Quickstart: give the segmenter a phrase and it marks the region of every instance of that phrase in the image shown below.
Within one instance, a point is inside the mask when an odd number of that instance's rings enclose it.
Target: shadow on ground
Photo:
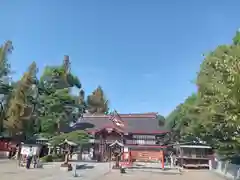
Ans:
[[[95,167],[90,165],[84,164],[80,164],[82,165],[76,165],[76,169],[79,170],[93,169]]]
[[[154,171],[148,170],[134,169],[136,170],[131,169],[133,170],[128,170],[127,169],[126,174],[137,172],[145,172],[153,174],[170,175],[180,175],[182,174],[178,172],[164,171]]]
[[[136,165],[128,168],[131,169],[145,169],[154,170],[152,169],[157,170],[162,170],[162,168],[160,167],[153,167],[141,165]],[[165,167],[163,171],[173,170],[175,168],[170,168],[166,167],[166,169]]]

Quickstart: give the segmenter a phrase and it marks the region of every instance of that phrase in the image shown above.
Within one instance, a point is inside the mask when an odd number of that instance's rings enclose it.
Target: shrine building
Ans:
[[[85,130],[92,135],[91,146],[90,148],[83,151],[90,151],[90,149],[93,149],[95,159],[97,154],[99,158],[100,156],[100,161],[111,161],[111,150],[110,145],[116,142],[123,144],[123,152],[131,155],[131,161],[158,161],[163,159],[163,154],[165,147],[165,136],[171,132],[167,130],[162,126],[159,126],[159,121],[157,118],[157,113],[143,113],[141,114],[119,114],[118,121],[120,118],[122,124],[117,123],[119,122],[114,121],[111,115],[84,115],[75,125],[64,131]]]

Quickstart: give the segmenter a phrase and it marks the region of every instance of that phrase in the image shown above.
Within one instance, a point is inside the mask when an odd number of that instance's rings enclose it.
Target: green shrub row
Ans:
[[[59,162],[64,160],[64,155],[62,154],[54,154],[52,155],[47,155],[41,158],[41,161],[44,162]]]

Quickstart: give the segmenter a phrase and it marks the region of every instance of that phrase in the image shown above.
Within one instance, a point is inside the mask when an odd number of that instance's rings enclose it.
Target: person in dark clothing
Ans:
[[[10,148],[9,152],[8,159],[11,159],[12,155],[12,148]]]
[[[33,151],[32,146],[30,146],[29,153],[28,152],[27,157],[26,168],[29,169],[30,167],[33,156]]]
[[[35,154],[33,157],[33,162],[34,168],[37,168],[37,160],[38,158]]]

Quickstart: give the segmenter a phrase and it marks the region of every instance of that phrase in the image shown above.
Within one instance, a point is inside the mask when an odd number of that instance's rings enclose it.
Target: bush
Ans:
[[[54,154],[52,155],[47,155],[41,158],[41,161],[44,162],[59,162],[64,161],[65,156],[62,154]]]
[[[41,158],[42,163],[43,162],[53,162],[53,156],[51,155],[47,155]]]
[[[52,155],[53,161],[57,162],[64,161],[65,157],[65,155],[63,154],[54,154]]]

